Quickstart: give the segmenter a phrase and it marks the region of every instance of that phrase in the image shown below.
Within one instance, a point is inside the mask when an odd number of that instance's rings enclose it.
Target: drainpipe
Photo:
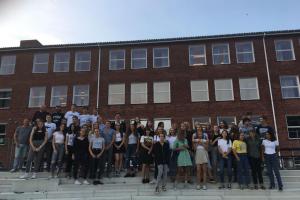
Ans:
[[[99,89],[100,85],[100,74],[101,58],[101,48],[98,44],[99,51],[98,56],[98,64],[97,79],[97,96],[96,100],[97,98],[96,107],[98,111],[99,108],[99,95],[100,87]]]

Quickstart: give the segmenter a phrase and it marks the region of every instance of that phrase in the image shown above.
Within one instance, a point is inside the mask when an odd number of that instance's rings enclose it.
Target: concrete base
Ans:
[[[57,179],[50,179],[52,180],[46,179],[27,179],[29,180],[24,180],[14,181],[12,184],[12,191],[17,193],[20,192],[41,192],[52,191],[56,191],[58,190],[59,180]]]

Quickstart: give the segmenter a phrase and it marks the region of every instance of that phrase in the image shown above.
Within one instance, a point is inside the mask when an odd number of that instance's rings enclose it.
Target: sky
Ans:
[[[131,40],[194,36],[196,36],[264,31],[295,29],[300,29],[300,0],[0,0],[0,47],[8,47],[19,46],[20,40],[35,39],[39,40],[43,44],[55,44],[76,43]]]

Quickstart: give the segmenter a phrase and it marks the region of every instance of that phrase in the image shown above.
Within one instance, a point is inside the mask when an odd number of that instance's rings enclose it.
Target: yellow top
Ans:
[[[232,148],[238,153],[247,153],[247,146],[245,142],[244,141],[236,140],[233,142]]]

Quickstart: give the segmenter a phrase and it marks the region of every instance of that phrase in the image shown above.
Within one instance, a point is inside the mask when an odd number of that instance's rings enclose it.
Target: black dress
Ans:
[[[142,147],[141,146],[140,159],[141,163],[144,164],[152,164],[153,162],[152,152],[149,154],[147,149],[146,149]],[[153,142],[153,137],[149,136],[142,136],[142,140],[145,146],[146,146],[150,148]]]

